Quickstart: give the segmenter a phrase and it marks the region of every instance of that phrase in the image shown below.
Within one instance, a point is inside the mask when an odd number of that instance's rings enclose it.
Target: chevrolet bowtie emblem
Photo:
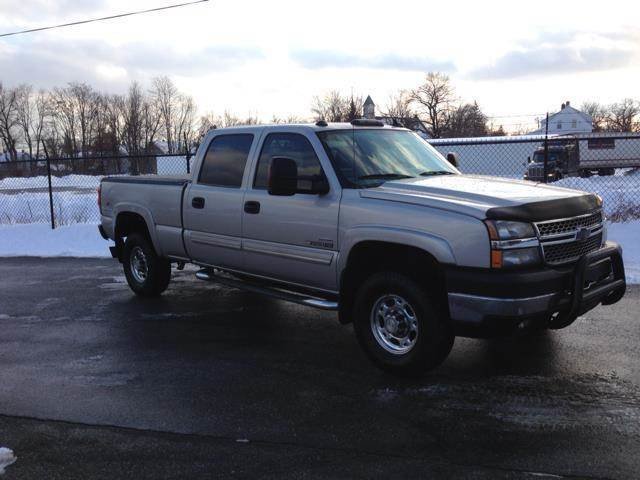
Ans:
[[[576,234],[576,238],[575,236],[576,241],[581,242],[585,241],[590,236],[590,232],[588,228],[581,228]]]

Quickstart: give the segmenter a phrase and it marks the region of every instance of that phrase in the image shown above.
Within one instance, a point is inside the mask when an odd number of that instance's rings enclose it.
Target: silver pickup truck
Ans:
[[[413,132],[366,119],[347,124],[329,124],[256,126],[213,130],[206,135],[194,159],[191,177],[136,176],[104,178],[100,188],[101,234],[116,242],[111,254],[121,262],[129,285],[137,295],[150,296],[162,294],[170,282],[172,263],[181,269],[186,262],[200,266],[196,278],[217,282],[322,309],[336,310],[341,323],[353,322],[357,338],[368,356],[381,368],[399,374],[419,374],[440,364],[451,350],[455,336],[485,337],[543,328],[561,329],[595,306],[616,303],[624,294],[626,286],[620,246],[607,241],[601,200],[597,195],[529,182],[460,174],[453,154],[448,161]]]

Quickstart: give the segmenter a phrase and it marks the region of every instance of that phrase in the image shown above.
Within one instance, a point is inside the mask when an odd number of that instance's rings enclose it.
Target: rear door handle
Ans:
[[[199,209],[203,209],[205,205],[205,199],[201,197],[194,197],[191,203],[193,208]]]
[[[249,214],[258,214],[260,211],[260,203],[256,201],[246,201],[244,205],[244,211]]]

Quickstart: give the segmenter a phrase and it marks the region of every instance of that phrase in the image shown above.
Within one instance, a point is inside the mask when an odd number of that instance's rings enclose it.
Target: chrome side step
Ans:
[[[337,301],[316,297],[301,293],[287,290],[274,286],[268,286],[234,278],[221,273],[208,269],[202,269],[195,274],[197,279],[214,282],[232,287],[241,289],[295,303],[324,310],[338,310],[339,305]]]

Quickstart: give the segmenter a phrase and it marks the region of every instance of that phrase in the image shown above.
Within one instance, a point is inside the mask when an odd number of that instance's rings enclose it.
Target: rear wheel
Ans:
[[[130,287],[137,295],[148,297],[160,295],[169,285],[171,274],[171,264],[168,260],[157,255],[151,243],[147,237],[138,233],[134,233],[127,237],[124,248],[123,263],[125,276]]]
[[[391,373],[410,376],[420,375],[442,363],[449,353],[453,345],[454,338],[447,318],[430,298],[425,288],[405,275],[393,272],[382,272],[373,275],[361,285],[356,295],[354,309],[354,328],[358,341],[370,359],[380,368]]]

